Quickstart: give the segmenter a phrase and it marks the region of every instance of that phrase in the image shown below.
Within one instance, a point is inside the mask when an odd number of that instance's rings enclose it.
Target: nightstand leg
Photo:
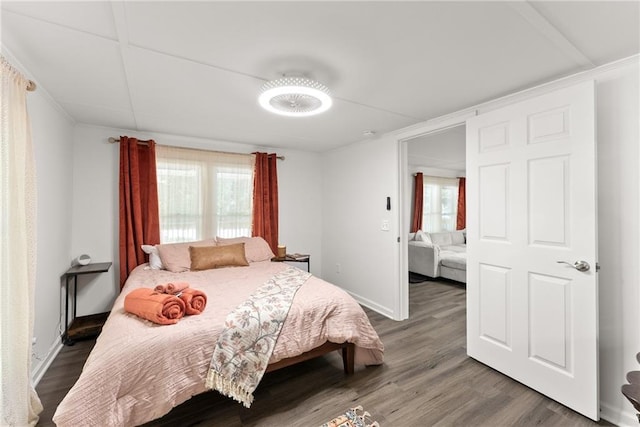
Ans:
[[[74,275],[74,290],[73,309],[73,315],[72,319],[75,319],[77,316],[76,310],[77,304],[76,305],[77,299],[77,275]]]
[[[69,276],[66,276],[65,293],[65,307],[64,328],[64,332],[62,338],[62,342],[64,345],[68,345],[68,325],[69,303],[69,294],[70,280]]]

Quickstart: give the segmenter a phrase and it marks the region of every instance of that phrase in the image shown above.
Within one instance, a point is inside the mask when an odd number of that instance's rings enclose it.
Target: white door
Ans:
[[[467,289],[467,347],[468,355],[594,420],[599,419],[598,400],[598,325],[597,292],[596,172],[594,81],[589,81],[473,117],[467,121],[467,246],[468,256]]]

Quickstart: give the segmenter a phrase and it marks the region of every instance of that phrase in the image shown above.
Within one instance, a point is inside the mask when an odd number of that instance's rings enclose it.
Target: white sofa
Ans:
[[[466,252],[465,233],[462,229],[458,231],[430,233],[420,231],[409,234],[408,260],[409,264],[409,271],[433,278],[442,277],[461,282],[466,283]]]

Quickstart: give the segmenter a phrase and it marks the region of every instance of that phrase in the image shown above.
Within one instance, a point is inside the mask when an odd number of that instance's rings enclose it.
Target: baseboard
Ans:
[[[47,371],[49,367],[63,347],[60,339],[58,338],[52,345],[44,359],[37,365],[32,368],[32,380],[34,387],[37,386],[39,382]]]
[[[387,307],[382,306],[370,300],[352,292],[347,290],[347,291],[358,303],[387,317],[391,319],[395,319],[393,310]]]
[[[615,408],[609,405],[600,402],[600,417],[605,420],[617,426],[624,427],[638,427],[638,419],[635,414],[630,408],[628,411],[619,408]]]

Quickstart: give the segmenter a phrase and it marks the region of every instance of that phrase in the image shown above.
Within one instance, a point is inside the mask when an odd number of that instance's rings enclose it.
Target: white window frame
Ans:
[[[456,229],[458,192],[459,180],[456,178],[451,178],[431,176],[424,176],[423,183],[423,222],[422,229],[427,232],[453,231]],[[450,212],[444,212],[445,208],[443,205],[443,194],[450,191],[453,205]]]
[[[160,212],[160,225],[161,243],[168,243],[201,240],[218,236],[223,237],[251,236],[253,181],[255,156],[251,154],[239,154],[171,147],[158,146],[156,152],[156,163],[158,179],[158,193]],[[172,189],[167,181],[172,174],[179,175],[182,167],[187,175],[192,170],[193,182],[183,181],[174,181]],[[232,183],[230,188],[223,188],[219,181],[222,175],[237,174],[240,178],[236,183]],[[223,207],[232,205],[240,206],[234,221],[233,209],[229,211]],[[198,186],[196,194],[189,194],[189,188],[184,186]],[[184,197],[195,196],[190,203],[185,203]],[[169,216],[173,216],[171,229],[168,228]],[[224,223],[235,223],[234,227],[224,226]],[[224,205],[221,202],[224,197],[226,201]],[[181,220],[180,215],[186,216]],[[221,194],[226,189],[227,193]]]

